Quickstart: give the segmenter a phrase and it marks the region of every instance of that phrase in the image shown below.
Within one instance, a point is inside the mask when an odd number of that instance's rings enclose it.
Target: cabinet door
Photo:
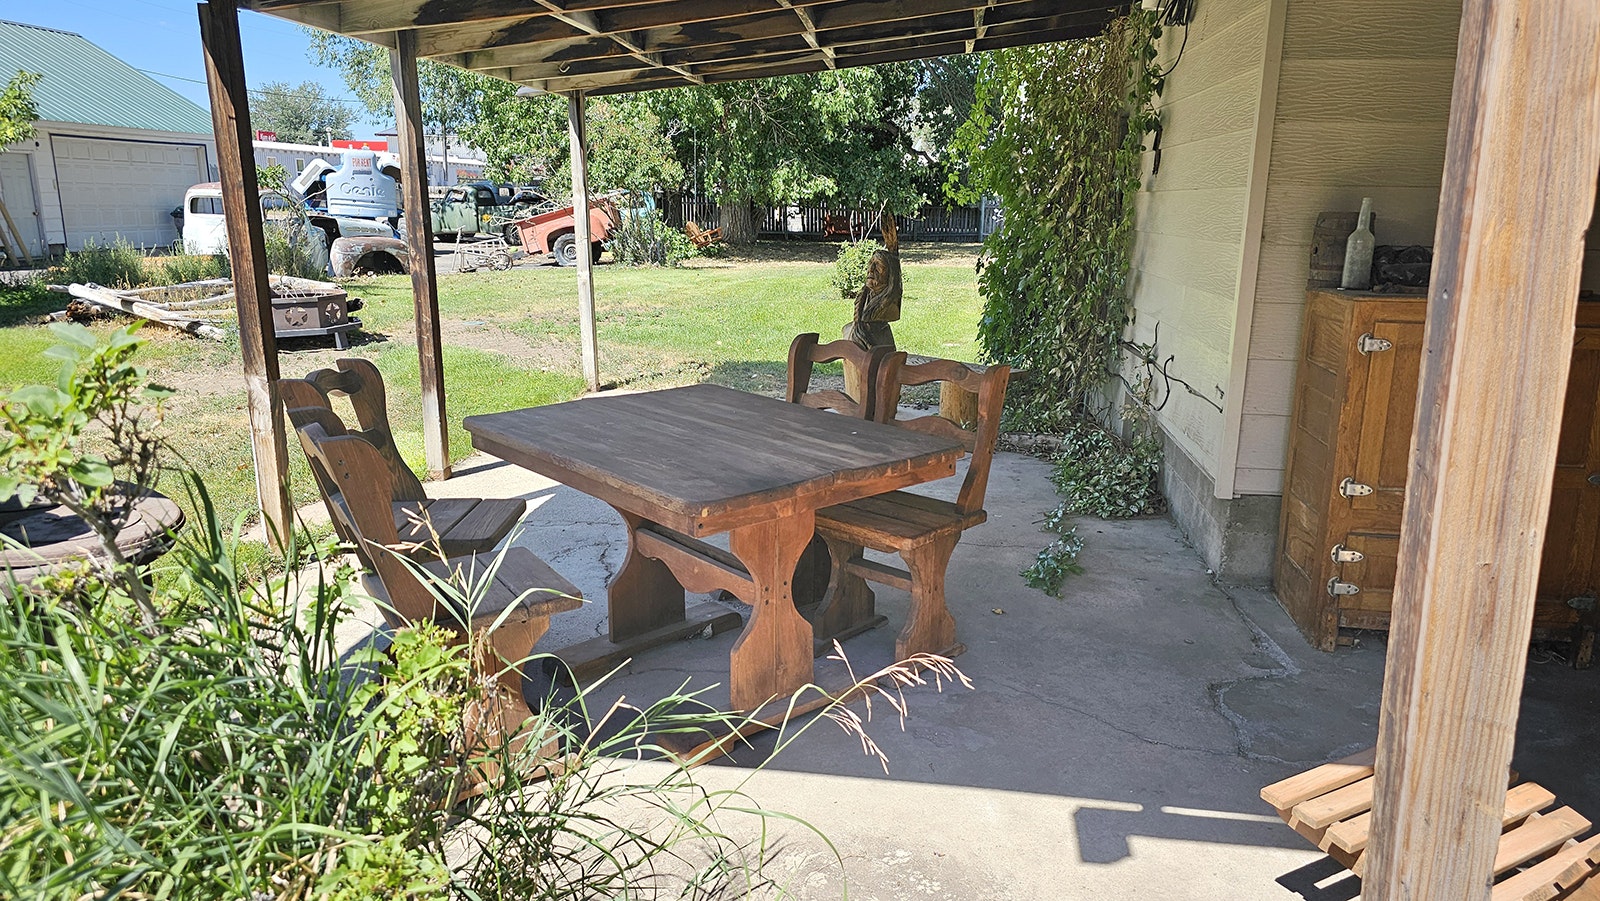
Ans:
[[[1574,597],[1593,596],[1600,587],[1600,414],[1600,328],[1578,328],[1576,336],[1572,364],[1564,406],[1550,510],[1540,570],[1539,597],[1562,603]]]
[[[1361,354],[1353,348],[1350,364],[1353,416],[1342,428],[1351,429],[1349,448],[1350,472],[1336,474],[1336,482],[1348,475],[1357,483],[1371,487],[1373,493],[1349,499],[1350,528],[1397,533],[1403,508],[1419,381],[1425,310],[1424,305],[1416,302],[1393,310],[1376,309],[1357,319],[1367,318],[1366,327],[1351,338],[1354,343],[1362,332],[1389,342],[1392,347]]]

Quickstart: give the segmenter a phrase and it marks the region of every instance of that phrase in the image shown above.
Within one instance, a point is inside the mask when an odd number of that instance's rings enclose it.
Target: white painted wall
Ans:
[[[1199,4],[1184,46],[1182,28],[1168,29],[1160,46],[1159,66],[1173,67],[1158,105],[1162,118],[1159,171],[1155,171],[1155,152],[1145,152],[1144,190],[1137,197],[1137,221],[1130,284],[1136,314],[1129,338],[1140,343],[1155,342],[1159,358],[1175,357],[1169,369],[1217,404],[1227,405],[1241,256],[1243,248],[1268,26],[1269,0],[1217,0]],[[1214,479],[1223,447],[1226,417],[1215,407],[1178,387],[1155,418],[1167,438]]]
[[[176,133],[48,121],[37,123],[35,136],[32,140],[7,148],[7,153],[26,153],[29,157],[39,204],[39,222],[46,244],[63,244],[74,250],[81,246],[82,235],[69,239],[65,222],[58,168],[52,147],[54,136],[117,140],[182,145],[200,148],[202,161],[196,168],[197,182],[215,178],[216,151],[213,136],[188,133]],[[156,209],[168,210],[180,206],[183,198],[182,188],[170,192],[175,196],[151,196],[144,186],[130,185],[124,195],[106,198],[108,204],[135,202]],[[176,228],[169,228],[171,241],[177,238]]]
[[[1281,494],[1312,233],[1318,212],[1357,209],[1363,196],[1373,197],[1379,244],[1433,244],[1460,13],[1460,0],[1288,0],[1261,229],[1259,270],[1256,276],[1233,485],[1235,495]]]

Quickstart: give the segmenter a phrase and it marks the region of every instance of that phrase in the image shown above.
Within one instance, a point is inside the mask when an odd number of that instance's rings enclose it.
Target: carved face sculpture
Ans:
[[[857,298],[857,320],[890,322],[899,320],[902,290],[898,254],[885,250],[879,250],[874,252],[869,262],[864,286]]]

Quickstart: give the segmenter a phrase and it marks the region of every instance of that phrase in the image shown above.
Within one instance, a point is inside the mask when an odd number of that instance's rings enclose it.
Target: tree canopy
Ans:
[[[0,92],[0,149],[31,138],[34,133],[34,124],[39,116],[37,108],[32,96],[32,86],[42,78],[41,74],[19,70]]]
[[[373,117],[381,121],[395,117],[388,50],[362,41],[306,27],[310,42],[309,55],[313,62],[336,70],[347,86]],[[486,85],[495,82],[483,76],[427,60],[418,60],[418,83],[424,128],[432,133],[447,136],[458,131],[478,117],[480,99]]]
[[[275,132],[278,141],[312,144],[320,143],[327,139],[348,139],[352,137],[351,127],[356,117],[355,111],[346,104],[328,96],[320,84],[308,80],[296,87],[284,82],[270,82],[257,89],[251,103],[251,119],[253,128]]]

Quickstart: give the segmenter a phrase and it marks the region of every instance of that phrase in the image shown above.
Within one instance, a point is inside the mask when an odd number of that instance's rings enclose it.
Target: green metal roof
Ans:
[[[40,73],[44,76],[32,89],[41,120],[210,135],[213,129],[209,112],[77,34],[0,19],[0,86],[20,69]]]

